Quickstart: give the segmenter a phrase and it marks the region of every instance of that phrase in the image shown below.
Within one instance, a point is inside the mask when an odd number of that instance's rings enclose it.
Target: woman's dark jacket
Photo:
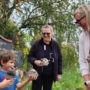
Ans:
[[[44,44],[43,39],[39,39],[41,40],[36,41],[32,46],[28,56],[28,61],[32,64],[34,69],[36,69],[39,74],[42,72],[41,67],[37,67],[34,63],[35,60],[41,60],[39,59],[43,58],[43,54],[44,52],[43,48]],[[52,73],[53,72],[52,74],[54,82],[55,81],[58,79],[56,78],[59,73],[61,76],[62,72],[62,56],[61,51],[56,41],[52,39],[50,43],[50,45],[54,54],[54,58],[53,69]]]

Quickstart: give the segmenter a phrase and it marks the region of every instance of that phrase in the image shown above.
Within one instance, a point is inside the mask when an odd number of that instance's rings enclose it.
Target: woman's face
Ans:
[[[77,24],[84,29],[85,32],[87,29],[87,27],[86,16],[83,16],[79,13],[77,13],[74,17],[76,20],[76,24]]]
[[[52,30],[51,32],[50,28],[44,28],[42,31],[42,36],[45,43],[49,43],[51,41],[52,35]]]

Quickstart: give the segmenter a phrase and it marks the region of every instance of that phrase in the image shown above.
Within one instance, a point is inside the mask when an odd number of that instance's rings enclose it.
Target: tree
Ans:
[[[73,49],[74,51],[78,44],[78,39],[76,31],[76,26],[73,21],[73,13],[75,9],[79,3],[85,3],[83,2],[87,0],[80,0],[77,2],[73,0],[69,1],[71,0],[11,0],[13,1],[7,0],[0,0],[0,34],[1,34],[7,38],[9,39],[13,39],[13,44],[17,46],[17,49],[23,49],[24,46],[25,48],[25,42],[27,42],[24,38],[27,38],[25,34],[29,33],[30,39],[28,42],[31,41],[33,42],[34,38],[39,37],[40,30],[42,25],[47,24],[49,24],[53,26],[55,34],[55,38],[61,46],[63,45],[62,43],[69,45],[69,44],[73,46]]]

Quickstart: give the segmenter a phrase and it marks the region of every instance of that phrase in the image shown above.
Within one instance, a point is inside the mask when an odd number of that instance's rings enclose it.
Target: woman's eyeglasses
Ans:
[[[42,33],[43,36],[48,35],[46,36],[50,36],[50,33]]]
[[[87,16],[84,16],[79,19],[75,21],[77,22],[74,23],[79,24],[81,20],[85,17]]]

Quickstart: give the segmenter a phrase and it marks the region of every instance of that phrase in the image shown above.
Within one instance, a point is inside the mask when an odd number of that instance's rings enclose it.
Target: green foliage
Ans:
[[[77,36],[75,35],[76,33],[75,28],[76,30],[76,25],[74,25],[73,20],[73,13],[79,3],[85,3],[83,2],[87,0],[81,0],[77,3],[72,0],[72,3],[69,2],[69,0],[13,0],[12,6],[10,8],[9,5],[9,0],[0,0],[0,34],[9,39],[12,39],[14,33],[15,34],[16,32],[16,38],[18,42],[16,44],[15,49],[18,50],[22,50],[24,59],[24,63],[23,68],[25,70],[27,70],[28,66],[27,59],[28,50],[29,52],[28,46],[25,45],[26,42],[30,42],[30,46],[32,42],[38,38],[39,38],[40,30],[43,24],[50,24],[53,26],[55,34],[55,38],[60,45],[62,50],[63,60],[63,72],[62,79],[61,81],[54,84],[53,86],[53,90],[81,90],[79,89],[84,90],[83,83],[83,81],[78,70],[78,54],[77,56],[78,48],[77,49],[78,42]],[[21,22],[18,24],[22,25],[18,27],[12,22],[13,20],[14,19],[10,20],[10,17],[15,9],[18,12],[14,13],[16,16],[21,18]],[[29,85],[22,89],[25,90],[31,90],[29,89],[31,86],[31,82],[29,87]],[[21,35],[17,36],[19,31]],[[25,4],[25,6],[23,9],[20,7],[24,6]],[[22,30],[23,27],[25,29],[24,32]],[[29,29],[26,29],[27,27]],[[28,31],[28,33],[26,32]]]
[[[65,45],[63,43],[62,48],[62,53],[63,57],[62,55],[63,59],[63,66],[64,68],[68,68],[72,67],[72,69],[77,68],[78,68],[78,57],[76,51],[75,53],[75,49],[73,45],[69,44]]]
[[[72,70],[72,67],[69,67],[69,69],[65,69],[65,71],[64,71],[62,76],[62,80],[59,82],[54,83],[53,88],[53,90],[84,90],[84,86],[83,81],[80,74],[77,70]]]
[[[0,19],[0,34],[4,36],[4,37],[12,40],[13,36],[13,32],[14,34],[18,29],[16,25],[15,27],[15,25],[12,21],[8,19],[9,20],[5,19],[1,18],[3,19]]]
[[[62,47],[63,62],[63,72],[61,81],[58,81],[53,84],[53,90],[85,90],[85,88],[83,82],[84,82],[81,75],[80,70],[79,72],[78,59],[77,54],[75,52],[75,48],[70,44],[66,44],[68,45],[63,44]],[[32,90],[30,89],[31,87],[31,82],[30,84],[26,86],[23,90]]]
[[[82,77],[79,71],[75,69],[74,71],[71,66],[70,68],[69,66],[69,69],[64,69],[63,72],[62,79],[61,80],[54,83],[52,88],[54,89],[52,90],[85,90],[85,88],[83,82]],[[31,82],[26,86],[21,90],[31,90],[31,87],[32,83]]]

